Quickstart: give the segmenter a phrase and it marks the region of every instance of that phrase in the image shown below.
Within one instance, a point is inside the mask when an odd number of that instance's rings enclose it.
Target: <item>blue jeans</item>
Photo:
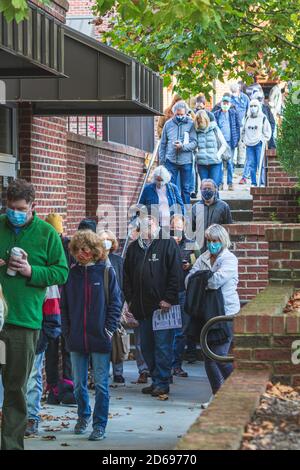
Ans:
[[[28,380],[27,387],[27,418],[31,420],[40,421],[41,401],[42,396],[43,392],[43,379],[42,374],[43,366],[43,362],[45,354],[44,352],[36,355],[32,369]]]
[[[113,374],[115,376],[123,376],[123,367],[124,363],[122,362],[121,362],[117,364],[112,364]]]
[[[220,180],[219,184],[224,184],[224,165],[228,164],[227,165],[227,185],[231,185],[233,182],[234,165],[233,162],[232,158],[231,158],[225,163],[226,162],[222,163],[222,164],[220,168]]]
[[[140,374],[144,373],[145,372],[149,372],[148,367],[146,363],[142,354],[141,343],[141,336],[140,327],[136,327],[138,328],[134,328],[134,333],[135,353],[135,358],[139,373]]]
[[[210,359],[205,356],[204,360],[205,370],[211,386],[214,395],[233,371],[233,363],[222,363],[214,361]],[[216,354],[223,356],[227,356],[232,341],[231,337],[227,342],[222,344],[216,345],[209,345],[210,349]]]
[[[183,199],[184,204],[190,204],[190,190],[192,182],[192,177],[193,163],[180,165],[175,164],[167,160],[165,166],[170,173],[172,177],[171,182],[177,186],[177,178],[180,173],[180,182],[181,188],[178,190],[181,191],[182,201]]]
[[[186,295],[185,291],[179,293],[179,303],[181,308],[182,324],[182,328],[178,329],[175,329],[173,348],[174,353],[173,360],[173,368],[181,368],[183,359],[184,351],[186,345],[187,339],[186,331],[190,318],[184,311],[184,307]]]
[[[217,186],[219,185],[220,175],[221,170],[222,162],[221,162],[217,164],[208,165],[204,165],[198,164],[198,171],[201,181],[203,181],[203,179],[211,179],[215,182]]]
[[[249,178],[250,174],[250,169],[249,160],[246,156],[246,161],[245,161],[243,173],[242,177],[246,179]]]
[[[254,146],[247,146],[247,159],[249,163],[251,179],[251,184],[257,186],[257,180],[256,176],[260,161],[262,148],[262,142],[261,142]],[[264,166],[263,164],[262,171],[261,180],[264,181]]]
[[[140,325],[141,339],[141,345],[142,353],[148,367],[152,380],[152,385],[168,393],[169,390],[169,383],[172,369],[173,353],[174,329],[163,330],[157,331],[153,331],[152,324],[152,317],[139,321]]]
[[[96,394],[95,399],[95,405],[93,415],[93,429],[105,429],[107,424],[109,408],[109,379],[110,357],[110,353],[106,354],[98,353],[85,354],[83,353],[71,352],[71,358],[74,381],[74,393],[78,407],[78,417],[88,420],[92,414],[89,402],[88,387],[87,389],[88,378],[89,358],[91,355],[92,361]]]

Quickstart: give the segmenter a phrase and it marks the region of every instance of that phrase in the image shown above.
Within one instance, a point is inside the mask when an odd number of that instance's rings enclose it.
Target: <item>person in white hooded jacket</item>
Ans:
[[[198,271],[209,270],[214,274],[208,279],[207,289],[221,289],[224,301],[225,315],[232,315],[237,314],[240,310],[240,303],[237,291],[238,281],[238,261],[235,255],[229,249],[231,245],[229,235],[225,228],[217,224],[213,224],[206,230],[205,234],[208,250],[199,257],[186,278],[185,283],[187,289],[190,276]],[[233,367],[232,363],[223,363],[214,361],[205,357],[204,359],[205,369],[214,395],[233,371]],[[211,350],[217,355],[224,356],[228,354],[232,340],[232,334],[225,342],[219,343],[208,343]]]
[[[242,130],[241,137],[243,142],[246,146],[246,161],[245,165],[248,165],[250,169],[251,181],[252,186],[257,186],[257,179],[256,175],[260,164],[260,159],[263,158],[262,151],[264,146],[270,139],[272,135],[271,125],[262,110],[261,103],[256,99],[251,99],[249,107]],[[262,174],[260,183],[264,184],[264,164],[262,167]]]

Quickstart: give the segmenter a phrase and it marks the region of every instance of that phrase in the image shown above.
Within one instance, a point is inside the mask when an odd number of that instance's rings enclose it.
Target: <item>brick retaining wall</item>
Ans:
[[[66,232],[71,236],[76,229],[80,220],[87,216],[96,218],[98,206],[102,204],[110,204],[116,208],[117,224],[122,218],[126,223],[128,207],[136,202],[138,194],[144,175],[143,171],[145,156],[145,152],[124,145],[99,141],[67,132],[65,117],[47,117],[33,116],[31,106],[28,102],[19,106],[19,155],[20,165],[19,176],[30,181],[35,185],[36,191],[37,212],[40,217],[45,218],[49,212],[56,211],[64,217]]]
[[[188,432],[177,444],[176,450],[239,450],[241,443],[243,434],[246,426],[250,421],[260,401],[261,395],[265,392],[267,383],[269,379],[269,375],[268,371],[246,371],[236,370],[225,383],[222,388],[216,395],[214,400],[191,427]]]

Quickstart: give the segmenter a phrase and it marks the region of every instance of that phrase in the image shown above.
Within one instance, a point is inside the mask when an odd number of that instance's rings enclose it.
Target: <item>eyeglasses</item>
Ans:
[[[254,126],[248,126],[248,129],[251,130],[257,130],[258,128],[258,126],[256,125]]]

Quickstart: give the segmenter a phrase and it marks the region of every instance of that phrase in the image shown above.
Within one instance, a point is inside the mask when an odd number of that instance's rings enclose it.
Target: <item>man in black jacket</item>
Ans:
[[[169,329],[153,331],[152,323],[153,311],[160,309],[165,313],[174,305],[178,305],[178,296],[180,279],[181,263],[179,250],[174,239],[162,239],[160,228],[157,221],[154,217],[150,216],[140,220],[140,237],[129,246],[124,265],[124,290],[125,298],[131,311],[140,324],[142,353],[147,364],[152,378],[152,385],[141,390],[142,392],[156,397],[169,392],[169,386],[171,375],[173,353],[174,329]]]
[[[224,201],[221,200],[218,195],[218,189],[216,183],[211,179],[204,179],[201,184],[201,194],[202,200],[194,205],[192,211],[192,231],[196,233],[196,240],[201,248],[202,245],[201,252],[206,249],[206,243],[204,237],[204,232],[210,225],[215,224],[225,225],[233,223],[232,217],[229,205]]]

